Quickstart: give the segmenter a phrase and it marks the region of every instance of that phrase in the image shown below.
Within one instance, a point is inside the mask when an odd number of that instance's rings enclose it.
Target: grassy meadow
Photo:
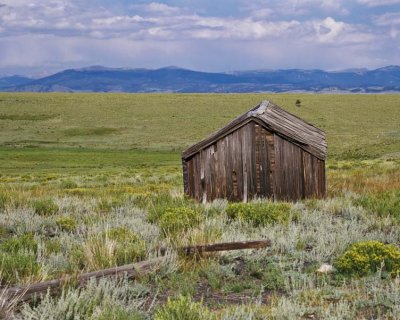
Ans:
[[[160,246],[167,246],[167,259],[158,270],[133,281],[125,278],[91,282],[81,290],[72,283],[65,286],[59,295],[39,297],[32,304],[4,305],[0,296],[1,313],[11,319],[357,319],[400,319],[400,95],[234,94],[227,95],[169,94],[66,94],[0,93],[0,259],[1,283],[3,287],[27,284],[144,260],[157,256]],[[263,198],[248,204],[233,204],[221,199],[205,205],[195,203],[183,195],[180,151],[210,134],[263,99],[268,99],[323,129],[328,138],[328,198],[323,200],[308,199],[293,203],[272,202]],[[211,254],[199,259],[184,258],[177,254],[176,248],[183,245],[229,241],[253,240],[268,238],[273,244],[269,249]],[[334,266],[330,272],[318,271],[323,263]],[[301,100],[301,107],[294,105],[297,99]]]

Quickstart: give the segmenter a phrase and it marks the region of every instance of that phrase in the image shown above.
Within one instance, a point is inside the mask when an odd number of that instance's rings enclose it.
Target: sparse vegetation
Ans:
[[[67,216],[62,216],[58,218],[56,222],[58,227],[63,231],[70,232],[74,231],[76,229],[77,225],[77,221],[73,217]]]
[[[185,319],[197,320],[210,319],[210,314],[207,308],[202,305],[204,304],[197,302],[193,302],[190,297],[181,296],[181,295],[175,299],[168,299],[165,306],[159,309],[156,313],[154,319],[157,320],[187,320]]]
[[[247,222],[252,223],[255,227],[260,226],[265,226],[269,224],[276,223],[287,223],[291,217],[295,214],[290,204],[282,202],[277,203],[271,202],[254,202],[252,203],[233,203],[229,204],[226,210],[228,217],[232,219],[238,219]]]
[[[9,197],[4,193],[0,193],[0,210],[4,210],[5,209],[7,204],[9,201]]]
[[[145,242],[136,234],[124,227],[119,227],[106,230],[100,235],[97,234],[90,237],[87,241],[84,246],[85,259],[87,266],[90,270],[94,270],[131,263],[145,257]]]
[[[300,95],[302,109],[295,106],[298,95],[176,95],[2,94],[0,105],[0,224],[0,262],[2,285],[18,285],[96,270],[157,256],[160,247],[167,247],[167,262],[158,272],[143,276],[135,281],[126,279],[93,281],[85,288],[77,289],[72,281],[57,297],[46,296],[30,304],[23,304],[14,310],[14,319],[174,319],[191,315],[193,319],[306,319],[395,319],[400,318],[400,288],[398,275],[400,174],[398,127],[398,95],[348,95]],[[266,97],[327,131],[329,150],[327,168],[329,197],[322,200],[310,199],[291,204],[260,199],[247,204],[218,200],[208,204],[198,204],[183,195],[180,151]],[[254,239],[271,238],[271,247],[263,250],[217,253],[189,259],[176,254],[175,248],[182,245]],[[324,263],[334,265],[334,272],[323,274],[315,272]],[[102,116],[112,101],[115,108],[113,118]],[[51,105],[51,114],[44,107]],[[91,119],[98,119],[94,128]]]
[[[158,224],[165,234],[166,235],[175,236],[182,232],[194,227],[200,223],[201,219],[200,213],[193,209],[188,207],[176,207],[172,208],[167,208],[158,220]]]
[[[34,238],[33,234],[25,234],[18,237],[10,238],[0,243],[0,263],[2,282],[7,283],[14,282],[18,279],[22,279],[25,277],[35,277],[39,270],[39,266],[36,260],[36,255],[38,248],[37,242]]]
[[[59,297],[53,298],[48,295],[36,306],[24,305],[20,313],[16,318],[21,320],[32,319],[48,320],[55,319],[63,320],[76,319],[103,319],[134,320],[145,319],[142,310],[142,306],[144,302],[143,297],[146,293],[145,289],[132,283],[126,279],[116,280],[109,280],[91,281],[84,290],[69,288],[64,289]],[[112,317],[106,318],[108,314]]]
[[[355,204],[362,206],[366,211],[373,215],[376,215],[383,218],[389,216],[394,218],[400,222],[400,189],[398,190],[394,190],[383,192],[370,194],[362,194],[359,198],[355,200]]]
[[[45,216],[52,215],[56,214],[59,209],[58,205],[52,199],[48,198],[49,199],[36,199],[31,202],[33,209],[36,214]]]

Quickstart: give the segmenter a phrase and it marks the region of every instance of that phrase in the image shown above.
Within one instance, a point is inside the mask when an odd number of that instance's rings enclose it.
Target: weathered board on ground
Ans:
[[[36,283],[21,287],[13,287],[0,290],[0,318],[2,310],[6,310],[9,304],[16,304],[20,302],[33,300],[36,297],[49,293],[53,294],[60,291],[64,285],[76,283],[80,287],[84,286],[91,280],[116,276],[126,276],[133,278],[146,274],[158,268],[165,259],[166,248],[161,248],[162,257],[154,258],[150,260],[143,261],[136,263],[120,266],[105,269],[81,274],[77,276],[67,276],[63,278]],[[211,244],[203,244],[188,246],[177,248],[177,252],[186,256],[190,256],[199,257],[205,253],[212,252],[249,249],[262,249],[271,246],[271,240],[263,239],[263,240],[234,242],[230,242]]]

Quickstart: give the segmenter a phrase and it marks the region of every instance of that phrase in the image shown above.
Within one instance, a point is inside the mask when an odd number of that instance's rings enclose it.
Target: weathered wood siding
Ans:
[[[300,147],[269,131],[256,121],[251,121],[238,128],[230,134],[226,135],[187,159],[183,161],[184,187],[187,194],[202,202],[211,201],[217,198],[225,198],[231,201],[247,201],[255,197],[270,198],[281,200],[294,200],[309,197],[321,198],[326,195],[325,163]]]
[[[324,198],[326,193],[325,162],[319,159],[288,141],[275,134],[274,137],[275,146],[276,168],[274,172],[275,182],[275,198],[277,199],[294,201],[298,199],[315,197],[316,198]]]

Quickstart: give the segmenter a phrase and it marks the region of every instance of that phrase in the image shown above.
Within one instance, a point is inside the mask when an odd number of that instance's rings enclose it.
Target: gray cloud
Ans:
[[[349,14],[349,10],[344,7],[345,1],[341,0],[288,0],[284,1],[276,0],[257,0],[249,2],[250,1],[243,0],[243,7],[249,11],[250,11],[253,16],[257,16],[261,12],[265,11],[270,17],[274,14],[281,17],[288,16],[298,16],[311,15],[316,13],[316,10],[319,13],[332,15],[333,14],[345,15]]]
[[[400,27],[400,12],[395,12],[391,13],[387,13],[379,16],[374,19],[375,24],[379,26],[390,26],[399,25]]]
[[[369,7],[373,7],[384,6],[400,4],[400,0],[358,0],[358,3],[365,5]]]

